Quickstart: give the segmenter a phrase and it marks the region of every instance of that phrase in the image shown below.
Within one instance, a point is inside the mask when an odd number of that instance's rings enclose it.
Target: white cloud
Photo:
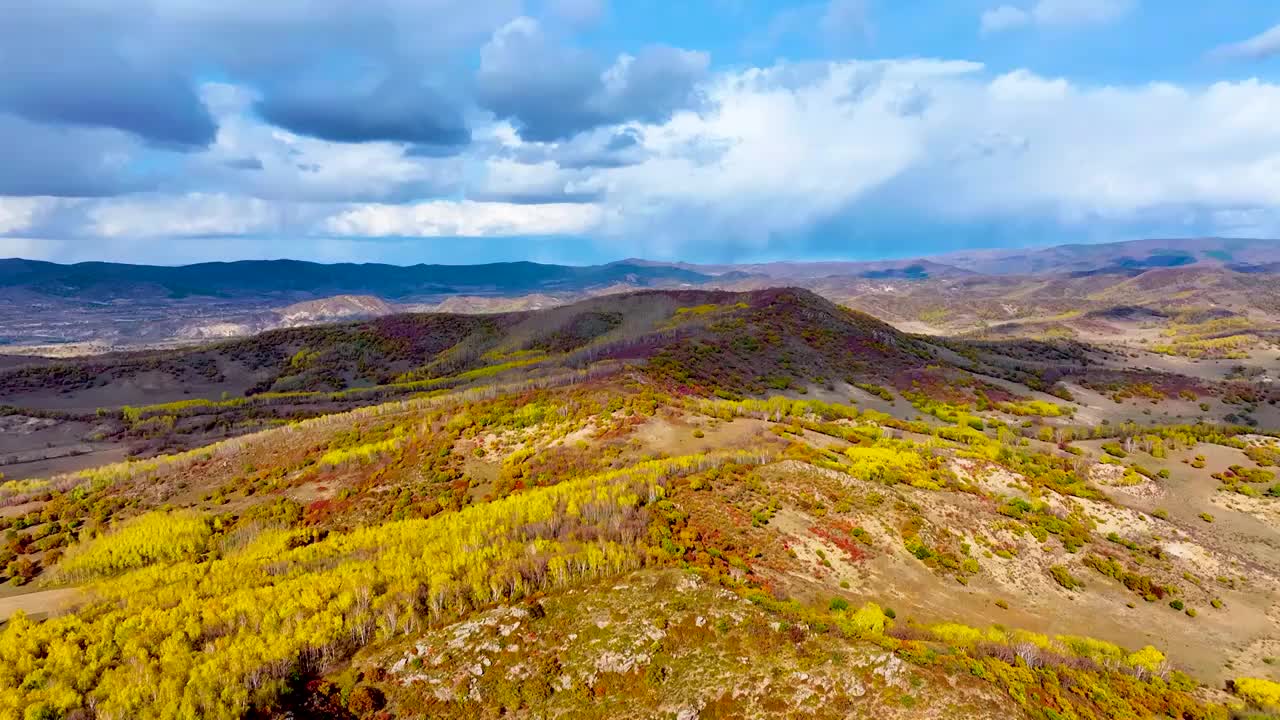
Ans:
[[[105,238],[168,237],[192,237],[259,234],[277,232],[285,228],[283,208],[261,199],[234,195],[193,193],[181,196],[153,196],[119,199],[99,202],[87,212],[89,233]]]
[[[721,235],[737,236],[756,245],[767,242],[773,233],[798,230],[840,209],[844,204],[898,175],[920,160],[925,151],[919,117],[904,117],[899,110],[904,91],[916,91],[921,80],[950,78],[979,70],[976,64],[908,60],[900,63],[842,63],[794,88],[778,81],[772,70],[753,70],[723,77],[709,92],[714,112],[680,114],[664,126],[645,132],[645,141],[652,158],[637,165],[599,172],[582,186],[604,193],[608,203],[619,208],[617,231],[652,234],[693,233],[712,243]],[[857,102],[848,101],[851,89],[863,82],[865,74],[877,77],[879,82]],[[716,147],[712,163],[691,150]]]
[[[661,122],[633,123],[619,139],[611,130],[563,144],[527,143],[502,121],[478,126],[473,145],[458,158],[406,157],[395,145],[339,146],[273,131],[246,117],[227,123],[201,169],[247,155],[262,159],[262,170],[230,170],[219,192],[152,194],[76,201],[0,198],[0,233],[27,238],[106,240],[83,248],[149,247],[132,259],[189,252],[167,238],[219,236],[219,247],[244,249],[227,238],[267,238],[279,244],[273,254],[315,256],[328,237],[352,253],[364,237],[381,238],[385,248],[397,238],[583,236],[620,255],[685,256],[713,253],[715,248],[783,250],[792,241],[822,235],[839,239],[840,227],[856,227],[868,217],[891,228],[962,223],[1003,228],[1027,220],[1063,228],[1138,227],[1150,219],[1229,230],[1274,227],[1280,197],[1280,84],[1254,80],[1188,88],[1162,83],[1092,87],[1023,70],[992,76],[980,64],[933,60],[815,63],[721,72],[700,87],[706,103]],[[620,162],[597,161],[594,153],[614,141],[627,153]],[[414,188],[449,187],[448,177],[456,177],[456,190],[413,195]],[[450,257],[465,259],[467,250],[453,243]],[[570,197],[591,202],[550,202]]]
[[[0,197],[0,235],[5,235],[18,233],[28,230],[33,227],[41,216],[49,212],[56,206],[58,201],[45,197]]]
[[[1006,4],[985,11],[981,17],[981,27],[984,35],[1033,25],[1044,27],[1068,27],[1105,24],[1119,20],[1137,8],[1138,0],[1037,0],[1034,5],[1024,8]]]
[[[364,205],[352,208],[328,219],[323,226],[330,233],[341,236],[402,237],[479,237],[557,235],[576,235],[589,232],[601,221],[602,211],[597,205],[563,203],[537,204],[491,203],[468,201],[445,201],[441,200],[408,205]]]
[[[203,98],[219,121],[218,135],[210,150],[190,159],[190,173],[172,182],[189,184],[192,191],[207,190],[211,184],[220,190],[286,202],[394,201],[457,191],[463,180],[466,160],[460,156],[421,158],[409,157],[403,144],[388,142],[339,143],[298,135],[263,123],[251,110],[256,94],[247,87],[209,82],[201,88]],[[246,159],[256,160],[256,168],[246,169],[238,165]]]
[[[942,222],[1047,217],[1068,223],[1131,218],[1173,207],[1280,207],[1280,126],[1269,119],[1280,113],[1280,86],[1257,81],[1218,84],[1197,91],[1164,84],[1118,87],[1087,87],[1023,70],[988,78],[971,64],[928,61],[840,63],[792,88],[776,81],[766,69],[725,76],[709,91],[713,112],[682,114],[643,133],[648,160],[632,166],[601,170],[580,184],[603,195],[601,203],[617,212],[607,219],[610,234],[650,239],[660,251],[693,243],[762,246],[836,218],[855,218],[868,211],[896,213],[905,224],[929,217]],[[921,113],[901,113],[903,92],[924,92],[929,101]],[[710,163],[690,153],[692,147],[718,148]]]
[[[1222,59],[1263,59],[1280,54],[1280,25],[1277,25],[1255,36],[1240,42],[1222,46],[1214,50],[1212,55]]]

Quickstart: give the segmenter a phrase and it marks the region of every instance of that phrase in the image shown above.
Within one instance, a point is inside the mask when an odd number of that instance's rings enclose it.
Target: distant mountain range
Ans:
[[[171,267],[92,262],[67,265],[18,259],[0,260],[0,289],[19,289],[40,295],[95,300],[164,296],[175,298],[198,296],[221,298],[279,296],[320,298],[337,295],[372,295],[391,300],[423,299],[458,294],[507,294],[546,291],[573,292],[620,283],[639,287],[706,282],[708,275],[675,266],[619,263],[581,267],[520,262],[451,266],[442,265],[328,264],[289,260],[220,262]]]
[[[1243,270],[1255,266],[1280,262],[1280,239],[1201,238],[1151,239],[1099,244],[1075,244],[1029,249],[995,250],[947,254],[933,258],[936,262],[988,275],[1028,275],[1074,273],[1134,273],[1150,269],[1200,265],[1227,266]]]
[[[989,275],[1020,275],[1100,273],[1134,274],[1148,269],[1200,265],[1226,266],[1240,271],[1269,270],[1280,265],[1280,240],[1203,238],[1142,240],[1116,243],[1067,245],[1044,248],[976,251],[913,259],[858,262],[784,262],[714,265],[658,262],[632,259],[602,265],[572,266],[519,262],[465,265],[324,264],[291,260],[219,262],[172,267],[93,262],[66,265],[21,259],[0,260],[0,291],[21,291],[43,296],[95,300],[133,299],[150,297],[281,298],[301,300],[343,295],[367,295],[393,301],[438,301],[452,295],[517,295],[531,293],[580,293],[616,285],[631,287],[669,287],[756,278],[784,280],[841,277],[868,279],[918,279]]]
[[[1280,272],[1280,240],[1202,238],[1153,240],[955,253],[928,258],[851,262],[785,262],[709,265],[629,259],[601,265],[571,266],[520,262],[466,265],[323,264],[289,260],[221,262],[169,267],[92,262],[68,265],[19,259],[0,260],[0,345],[61,345],[60,351],[81,352],[66,345],[131,346],[243,335],[268,329],[416,311],[487,313],[546,308],[597,295],[641,289],[705,288],[744,291],[787,285],[805,287],[833,300],[917,330],[961,332],[990,323],[1041,317],[1072,309],[1103,310],[1090,300],[1124,292],[1124,283],[1143,274],[1180,271],[1212,274],[1198,279],[1151,278],[1158,287],[1143,292],[1144,297],[1187,282],[1181,305],[1223,302],[1265,314],[1276,300],[1270,277]]]

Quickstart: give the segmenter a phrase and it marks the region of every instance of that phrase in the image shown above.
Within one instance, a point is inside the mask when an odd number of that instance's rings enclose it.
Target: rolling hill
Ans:
[[[16,453],[50,449],[54,437],[86,444],[95,453],[43,459],[45,473],[14,472],[0,486],[4,625],[0,629],[0,717],[209,718],[593,717],[1176,718],[1224,720],[1237,711],[1262,714],[1276,689],[1280,590],[1279,392],[1255,377],[1221,378],[1142,368],[1132,357],[1073,341],[962,339],[909,334],[801,288],[744,291],[664,290],[601,296],[550,309],[482,315],[412,314],[267,333],[188,348],[31,363],[0,370],[4,448]]]

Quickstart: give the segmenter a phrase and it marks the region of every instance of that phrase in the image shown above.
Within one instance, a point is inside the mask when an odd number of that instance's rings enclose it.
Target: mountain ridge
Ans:
[[[309,294],[342,295],[372,294],[395,300],[418,295],[456,294],[477,288],[506,293],[536,289],[581,290],[622,280],[634,283],[705,283],[756,276],[779,279],[836,276],[908,279],[979,274],[1006,275],[1085,272],[1116,273],[1193,265],[1236,266],[1245,271],[1280,264],[1280,240],[1233,238],[1184,238],[1180,239],[1145,239],[1108,243],[1059,245],[1035,248],[967,251],[900,259],[852,261],[786,261],[729,264],[670,262],[631,258],[595,265],[568,265],[518,261],[463,265],[363,263],[323,263],[290,259],[223,261],[173,266],[156,266],[94,261],[66,264],[17,258],[0,259],[0,288],[33,287],[54,290],[90,292],[100,295],[114,283],[157,283],[173,291],[190,294],[201,290],[213,295],[233,289],[233,275],[245,291],[285,293],[306,287]],[[358,274],[364,279],[359,282],[343,277]]]

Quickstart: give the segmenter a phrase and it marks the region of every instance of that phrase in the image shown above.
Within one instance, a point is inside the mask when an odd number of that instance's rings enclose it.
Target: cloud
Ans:
[[[824,228],[857,226],[860,217],[893,229],[1039,222],[1080,229],[1095,224],[1139,227],[1164,218],[1185,215],[1208,218],[1210,209],[1280,206],[1280,128],[1267,119],[1280,110],[1280,86],[1259,82],[1219,83],[1198,91],[1165,84],[1092,88],[1022,70],[989,78],[973,64],[930,61],[880,63],[836,63],[815,81],[791,87],[760,79],[770,71],[750,70],[722,76],[708,92],[709,111],[678,114],[662,126],[644,128],[644,162],[595,172],[580,186],[601,192],[601,204],[611,210],[602,232],[665,253],[757,252],[821,236]],[[721,148],[713,162],[695,163],[686,149],[694,142]],[[903,98],[929,97],[924,113],[903,113]],[[827,236],[832,248],[840,248],[839,235]],[[849,86],[863,86],[851,99]]]
[[[581,235],[599,225],[606,211],[593,204],[559,203],[530,204],[497,202],[435,200],[409,204],[350,203],[285,203],[217,193],[190,193],[182,195],[148,194],[122,198],[70,202],[51,198],[0,198],[0,237],[105,243],[110,246],[152,247],[158,252],[166,242],[191,239],[228,240],[268,237],[304,239],[308,244],[330,238],[470,237],[481,238]],[[272,242],[280,248],[276,256],[291,256],[290,246]]]
[[[176,192],[239,194],[279,202],[402,202],[461,191],[466,165],[473,160],[460,154],[460,148],[444,146],[410,146],[392,141],[339,142],[298,134],[265,123],[254,110],[261,95],[249,88],[225,83],[208,83],[201,87],[202,96],[215,113],[220,127],[216,141],[202,154],[188,158],[165,186]],[[431,149],[431,155],[411,153],[416,148]]]
[[[359,94],[335,89],[350,84],[342,71],[355,67],[383,77],[421,76],[426,68],[439,79],[458,78],[477,42],[518,14],[521,0],[371,0],[352,4],[335,0],[223,0],[214,4],[196,2],[45,0],[3,3],[4,22],[0,24],[0,109],[40,123],[122,130],[157,145],[188,150],[202,149],[215,139],[217,126],[199,94],[197,78],[211,76],[262,90],[264,106],[299,130],[327,138],[380,139],[439,135],[453,145],[461,144],[461,128],[452,121],[458,110],[442,108],[423,88],[407,84],[394,92]],[[298,97],[295,88],[314,86],[320,73],[335,86],[328,91]]]
[[[0,191],[0,195],[80,197],[112,195],[146,189],[160,182],[160,174],[135,167],[134,163],[143,151],[137,139],[119,130],[52,126],[36,123],[17,116],[0,113]]]
[[[40,217],[51,210],[55,204],[52,198],[29,197],[0,197],[0,235],[11,235],[28,231],[39,222]]]
[[[127,238],[150,237],[155,238],[233,236],[278,232],[284,229],[284,209],[260,199],[232,195],[194,193],[183,196],[165,196],[122,199],[97,205],[87,212],[89,234],[104,238]]]
[[[488,203],[469,201],[431,201],[412,205],[366,205],[353,208],[329,219],[324,225],[327,231],[340,236],[383,237],[477,237],[581,234],[589,231],[601,221],[601,208],[587,204],[532,204]]]
[[[1276,25],[1262,33],[1240,42],[1221,46],[1215,49],[1211,55],[1220,59],[1263,59],[1280,55],[1280,25]]]
[[[1130,14],[1137,6],[1139,0],[1039,0],[1027,9],[1005,4],[985,11],[981,17],[981,28],[985,35],[1019,28],[1031,25],[1060,28],[1107,24],[1118,20]]]
[[[336,142],[353,143],[376,141],[394,141],[456,149],[470,142],[470,134],[458,105],[447,101],[438,93],[413,81],[402,78],[385,80],[370,88],[359,88],[343,85],[328,84],[321,90],[287,90],[271,94],[257,104],[257,112],[268,122],[296,133]]]
[[[250,81],[205,82],[196,89],[218,132],[203,150],[166,149],[123,129],[37,121],[0,111],[0,196],[0,248],[47,242],[46,256],[179,260],[243,254],[315,257],[368,257],[468,260],[472,251],[565,260],[633,255],[698,259],[799,255],[854,256],[871,247],[904,254],[931,242],[1046,240],[1153,232],[1188,234],[1274,227],[1280,191],[1280,84],[1255,80],[1186,87],[1167,83],[1092,85],[1022,69],[996,73],[977,63],[945,60],[823,61],[712,69],[680,49],[660,48],[606,61],[555,40],[537,22],[521,18],[494,33],[480,59],[479,98],[498,107],[459,114],[471,142],[454,146],[428,143],[437,136],[397,123],[425,104],[414,88],[451,88],[430,71],[400,76],[370,70],[368,78],[394,77],[409,99],[380,108],[375,97],[383,85],[356,83],[298,96],[337,103],[347,93],[356,105],[339,122],[347,130],[267,123],[257,110],[287,97]],[[381,130],[349,143],[352,118]],[[423,238],[499,238],[491,242],[433,242]]]
[[[250,157],[237,158],[228,160],[224,163],[226,167],[237,170],[262,170],[264,166],[261,160],[256,157],[248,156]]]
[[[646,157],[641,134],[635,128],[623,128],[618,130],[579,136],[574,142],[558,147],[549,154],[550,159],[560,167],[569,169],[616,168],[641,163]]]
[[[206,146],[214,137],[216,128],[212,118],[188,82],[180,76],[161,70],[136,66],[112,55],[87,55],[83,57],[59,53],[22,57],[15,53],[0,53],[0,108],[32,121],[60,125],[118,129],[155,143],[183,149],[194,149]]]
[[[590,129],[632,121],[661,122],[677,111],[698,103],[698,83],[707,76],[709,55],[660,45],[643,48],[636,56],[620,55],[612,65],[604,65],[588,52],[557,44],[546,34],[536,20],[523,16],[506,25],[483,47],[477,81],[479,102],[500,118],[513,120],[522,138],[539,142],[561,140]]]

